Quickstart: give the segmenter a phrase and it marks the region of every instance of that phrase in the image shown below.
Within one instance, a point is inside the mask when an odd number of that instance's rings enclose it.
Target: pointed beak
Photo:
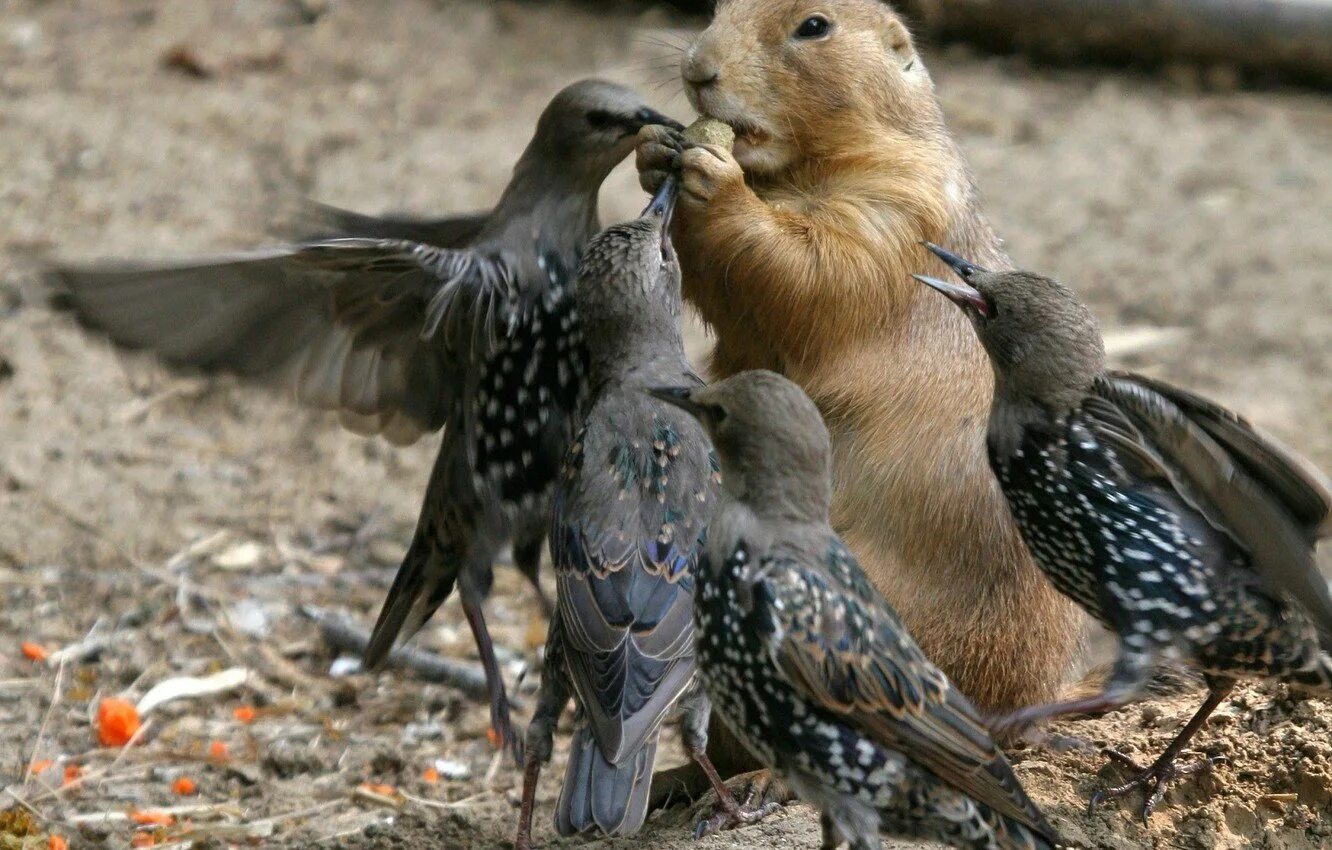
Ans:
[[[701,419],[704,409],[703,405],[699,404],[692,399],[693,388],[685,387],[653,387],[647,389],[648,394],[659,400],[677,407],[696,418]]]
[[[984,273],[986,270],[950,252],[939,246],[929,242],[922,242],[924,246],[950,267],[955,273],[965,280],[969,279],[973,274],[979,272]]]
[[[670,238],[670,225],[678,194],[678,179],[673,175],[664,180],[641,216],[658,216],[660,220],[659,224],[661,236],[661,252],[663,258],[669,258],[673,250]]]
[[[636,134],[643,126],[658,125],[663,125],[677,131],[683,131],[685,128],[683,124],[659,112],[648,107],[644,107],[635,112],[631,120],[626,123],[626,127],[632,134]]]
[[[991,307],[984,295],[974,288],[964,284],[954,284],[931,277],[917,274],[912,274],[915,279],[943,294],[960,307],[970,307],[976,310],[981,316],[989,318],[992,312]]]

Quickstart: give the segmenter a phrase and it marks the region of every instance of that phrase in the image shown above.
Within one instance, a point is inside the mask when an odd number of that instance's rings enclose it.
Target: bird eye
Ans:
[[[707,405],[706,410],[708,415],[714,425],[719,424],[725,420],[727,416],[725,409],[719,405]]]
[[[829,20],[821,15],[812,15],[803,21],[794,33],[796,38],[810,40],[822,38],[827,35],[831,27]]]
[[[599,109],[593,109],[586,114],[586,118],[589,125],[595,129],[602,130],[617,125],[619,122],[615,115],[608,111]]]

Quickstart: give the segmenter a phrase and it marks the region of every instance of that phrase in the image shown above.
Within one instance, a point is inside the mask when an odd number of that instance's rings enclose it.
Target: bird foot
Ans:
[[[1149,767],[1144,768],[1130,757],[1112,748],[1107,748],[1103,751],[1111,760],[1127,767],[1136,774],[1131,780],[1121,785],[1103,789],[1093,794],[1088,805],[1088,814],[1092,813],[1102,803],[1109,799],[1121,797],[1137,789],[1142,789],[1148,793],[1140,814],[1144,824],[1148,822],[1152,813],[1169,789],[1182,779],[1191,775],[1208,772],[1225,759],[1218,757],[1208,757],[1183,765],[1177,764],[1177,757],[1162,757]]]
[[[509,752],[519,767],[524,766],[524,756],[521,738],[513,727],[506,702],[502,710],[496,711],[492,708],[491,719],[491,724],[487,732],[487,737],[492,746],[497,750]]]
[[[733,777],[725,782],[726,794],[718,794],[713,814],[697,823],[693,836],[697,839],[714,833],[756,823],[781,809],[781,805],[795,798],[789,788],[769,770],[760,770]]]

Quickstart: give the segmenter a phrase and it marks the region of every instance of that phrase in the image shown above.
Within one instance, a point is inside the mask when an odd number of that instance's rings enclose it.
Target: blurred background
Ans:
[[[263,244],[301,195],[359,211],[461,212],[491,205],[548,97],[569,81],[596,74],[639,87],[663,111],[690,120],[678,77],[678,52],[707,21],[704,4],[303,0],[3,0],[0,4],[0,518],[0,781],[25,801],[0,817],[0,847],[61,832],[91,846],[125,847],[133,828],[162,841],[361,846],[499,847],[512,826],[512,767],[492,765],[484,712],[454,689],[397,675],[351,676],[311,617],[335,611],[368,626],[409,539],[436,442],[399,449],[341,431],[334,420],[234,381],[168,373],[145,358],[121,356],[46,307],[35,274],[43,258],[158,257]],[[1057,275],[1090,301],[1124,364],[1216,397],[1332,470],[1332,104],[1325,95],[1332,5],[1322,2],[1079,3],[918,0],[909,4],[949,123],[970,159],[989,216],[1018,264]],[[143,693],[157,681],[246,668],[246,684],[205,700],[176,702],[154,714],[151,744],[129,753],[93,749],[88,718],[101,695]],[[501,570],[490,618],[513,677],[529,667],[545,632],[527,587]],[[705,846],[813,846],[817,823],[793,815]],[[418,641],[443,657],[472,658],[471,639],[452,602]],[[604,220],[633,216],[644,201],[627,163],[605,184]],[[1173,847],[1229,846],[1216,835],[1171,821]],[[180,808],[172,825],[134,825],[122,812],[144,806]],[[1216,815],[1241,845],[1272,825],[1261,812],[1240,826]],[[22,657],[24,641],[53,652],[73,647],[60,664]],[[390,788],[390,808],[359,792],[366,781]],[[1150,846],[1126,814],[1122,847]],[[69,765],[98,779],[62,790]],[[182,775],[201,784],[187,799],[169,790]],[[691,844],[662,825],[656,848]],[[245,723],[234,709],[254,706],[260,719]],[[701,354],[708,342],[696,326],[690,344]]]

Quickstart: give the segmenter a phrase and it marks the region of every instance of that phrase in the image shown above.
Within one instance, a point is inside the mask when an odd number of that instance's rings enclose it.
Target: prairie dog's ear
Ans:
[[[884,48],[892,53],[903,63],[911,60],[915,53],[910,34],[905,25],[890,13],[886,18],[882,36]]]

